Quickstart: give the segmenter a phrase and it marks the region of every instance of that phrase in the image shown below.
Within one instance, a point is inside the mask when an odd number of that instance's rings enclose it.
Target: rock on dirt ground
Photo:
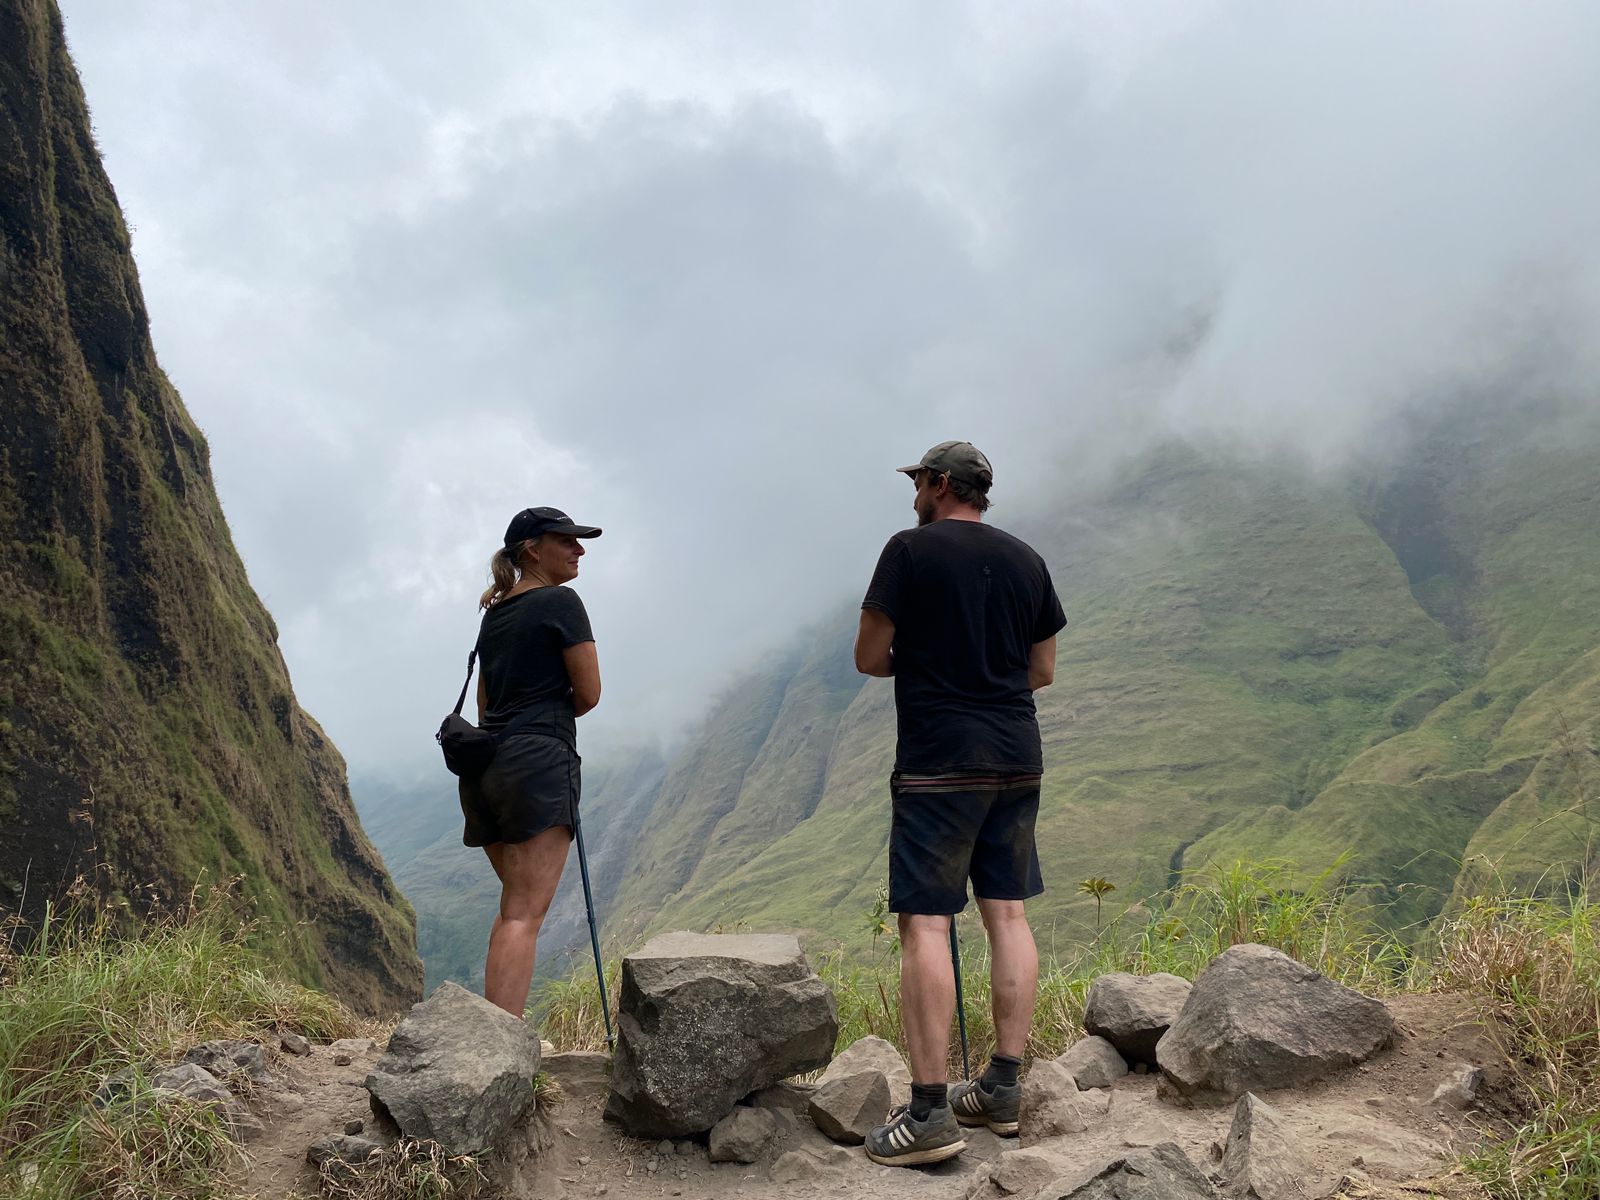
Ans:
[[[672,1138],[663,1154],[659,1138],[636,1140],[601,1118],[603,1099],[569,1097],[540,1107],[541,1150],[524,1162],[512,1196],[557,1200],[658,1200],[820,1200],[859,1195],[888,1200],[1032,1200],[1023,1186],[1030,1162],[1047,1183],[1170,1140],[1204,1172],[1222,1177],[1220,1155],[1234,1121],[1233,1109],[1176,1107],[1158,1098],[1155,1075],[1128,1075],[1115,1082],[1092,1107],[1078,1097],[1087,1128],[1025,1148],[982,1129],[968,1129],[968,1149],[954,1161],[923,1171],[871,1165],[860,1147],[835,1146],[802,1116],[789,1117],[753,1163],[712,1163],[705,1136]],[[1504,1069],[1490,1043],[1472,1023],[1470,1003],[1458,996],[1403,996],[1386,1004],[1398,1021],[1395,1045],[1332,1079],[1259,1097],[1277,1112],[1308,1158],[1310,1177],[1334,1183],[1351,1178],[1340,1194],[1362,1200],[1402,1200],[1399,1180],[1434,1176],[1479,1136],[1478,1122],[1503,1128],[1494,1106]],[[293,1188],[303,1198],[317,1195],[317,1174],[304,1160],[309,1144],[340,1132],[348,1119],[371,1119],[361,1082],[378,1056],[370,1049],[348,1066],[336,1066],[328,1046],[314,1046],[311,1056],[271,1062],[279,1087],[258,1092],[252,1103],[267,1121],[262,1138],[242,1148],[252,1163],[244,1191],[263,1200],[283,1200]],[[1464,1063],[1484,1070],[1477,1104],[1468,1111],[1435,1108],[1432,1093]],[[364,1136],[382,1137],[369,1126]]]

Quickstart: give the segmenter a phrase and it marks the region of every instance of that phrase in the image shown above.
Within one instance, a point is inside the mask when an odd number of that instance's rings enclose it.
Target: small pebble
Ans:
[[[352,1064],[352,1056],[347,1053],[339,1053],[334,1056],[333,1061],[335,1066],[347,1066]]]
[[[653,1175],[659,1170],[659,1163],[657,1159],[652,1158],[645,1163],[645,1168],[648,1173]]]
[[[344,1133],[347,1135],[357,1135],[363,1132],[364,1128],[364,1120],[357,1118],[346,1121],[344,1125]]]
[[[608,1184],[602,1183],[596,1186],[594,1192],[595,1196],[602,1196],[607,1194],[608,1190]]]
[[[658,1155],[667,1155],[673,1152],[673,1144],[670,1140],[664,1139],[657,1143],[655,1150]]]
[[[576,1160],[577,1164],[581,1167],[589,1165],[592,1160],[590,1155],[579,1155]]]
[[[693,1154],[695,1149],[695,1143],[688,1139],[676,1143],[676,1153],[682,1156],[689,1156]]]
[[[285,1032],[280,1035],[280,1045],[285,1053],[296,1056],[307,1056],[311,1054],[311,1047],[307,1039],[297,1033]]]

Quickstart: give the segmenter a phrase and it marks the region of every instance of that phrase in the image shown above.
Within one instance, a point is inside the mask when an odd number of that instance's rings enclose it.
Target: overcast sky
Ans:
[[[998,522],[1161,433],[1214,432],[1338,459],[1384,412],[1469,386],[1588,387],[1600,376],[1600,4],[979,3],[402,3],[395,0],[60,0],[108,169],[128,217],[161,360],[209,439],[219,492],[253,582],[277,618],[299,697],[362,772],[432,766],[431,732],[455,693],[489,556],[515,510],[550,503],[606,528],[577,581],[597,629],[607,699],[585,723],[585,753],[682,728],[726,678],[863,585],[885,536],[911,522],[909,487],[890,471],[945,437],[971,438],[995,460]]]

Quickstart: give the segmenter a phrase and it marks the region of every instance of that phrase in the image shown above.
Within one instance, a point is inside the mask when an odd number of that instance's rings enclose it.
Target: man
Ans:
[[[865,1139],[873,1162],[910,1166],[944,1161],[965,1148],[960,1125],[985,1125],[1002,1136],[1016,1134],[1020,1091],[1018,1076],[1034,1005],[1039,960],[1022,902],[1043,890],[1034,836],[1042,769],[1041,745],[1032,692],[1053,682],[1056,635],[1067,623],[1043,559],[1021,540],[982,522],[994,474],[986,457],[967,441],[935,445],[916,465],[899,469],[913,479],[918,527],[893,535],[882,554],[863,603],[854,657],[858,671],[894,679],[899,740],[891,785],[890,909],[898,914],[902,958],[901,1011],[913,1073],[912,1103]],[[948,1036],[956,996],[949,947],[950,920],[966,906],[969,877],[990,941],[995,1052],[981,1079],[946,1089]]]

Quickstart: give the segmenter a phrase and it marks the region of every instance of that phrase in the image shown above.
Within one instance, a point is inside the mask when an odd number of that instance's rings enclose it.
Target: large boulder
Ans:
[[[1216,1192],[1211,1183],[1175,1143],[1167,1142],[1148,1149],[1131,1150],[1106,1160],[1087,1170],[1057,1180],[1037,1192],[1034,1200],[1215,1200]]]
[[[1156,1064],[1156,1046],[1181,1011],[1189,996],[1191,984],[1179,976],[1163,973],[1140,975],[1119,972],[1100,975],[1092,983],[1086,999],[1084,1026],[1087,1033],[1102,1038],[1111,1044],[1128,1063]]]
[[[837,1079],[866,1070],[879,1070],[885,1077],[890,1089],[892,1103],[906,1103],[910,1101],[911,1073],[904,1060],[893,1044],[880,1037],[870,1035],[858,1039],[835,1057],[824,1072],[819,1082],[825,1084]]]
[[[540,1041],[528,1024],[453,983],[445,982],[426,1000],[414,1006],[396,1028],[385,1051],[365,1079],[374,1111],[392,1119],[406,1138],[435,1140],[451,1156],[482,1153],[492,1147],[534,1102],[533,1081],[540,1067]]]
[[[1242,943],[1216,957],[1197,980],[1182,1013],[1158,1045],[1157,1059],[1169,1083],[1183,1095],[1235,1097],[1247,1092],[1295,1086],[1319,1079],[1366,1059],[1392,1042],[1395,1020],[1383,1004],[1339,984],[1271,947]]]
[[[829,989],[809,967],[793,935],[703,935],[681,932],[659,936],[623,961],[617,1043],[606,1115],[640,1138],[674,1137],[708,1131],[744,1096],[787,1077],[827,1066],[837,1034],[836,1004]]]

